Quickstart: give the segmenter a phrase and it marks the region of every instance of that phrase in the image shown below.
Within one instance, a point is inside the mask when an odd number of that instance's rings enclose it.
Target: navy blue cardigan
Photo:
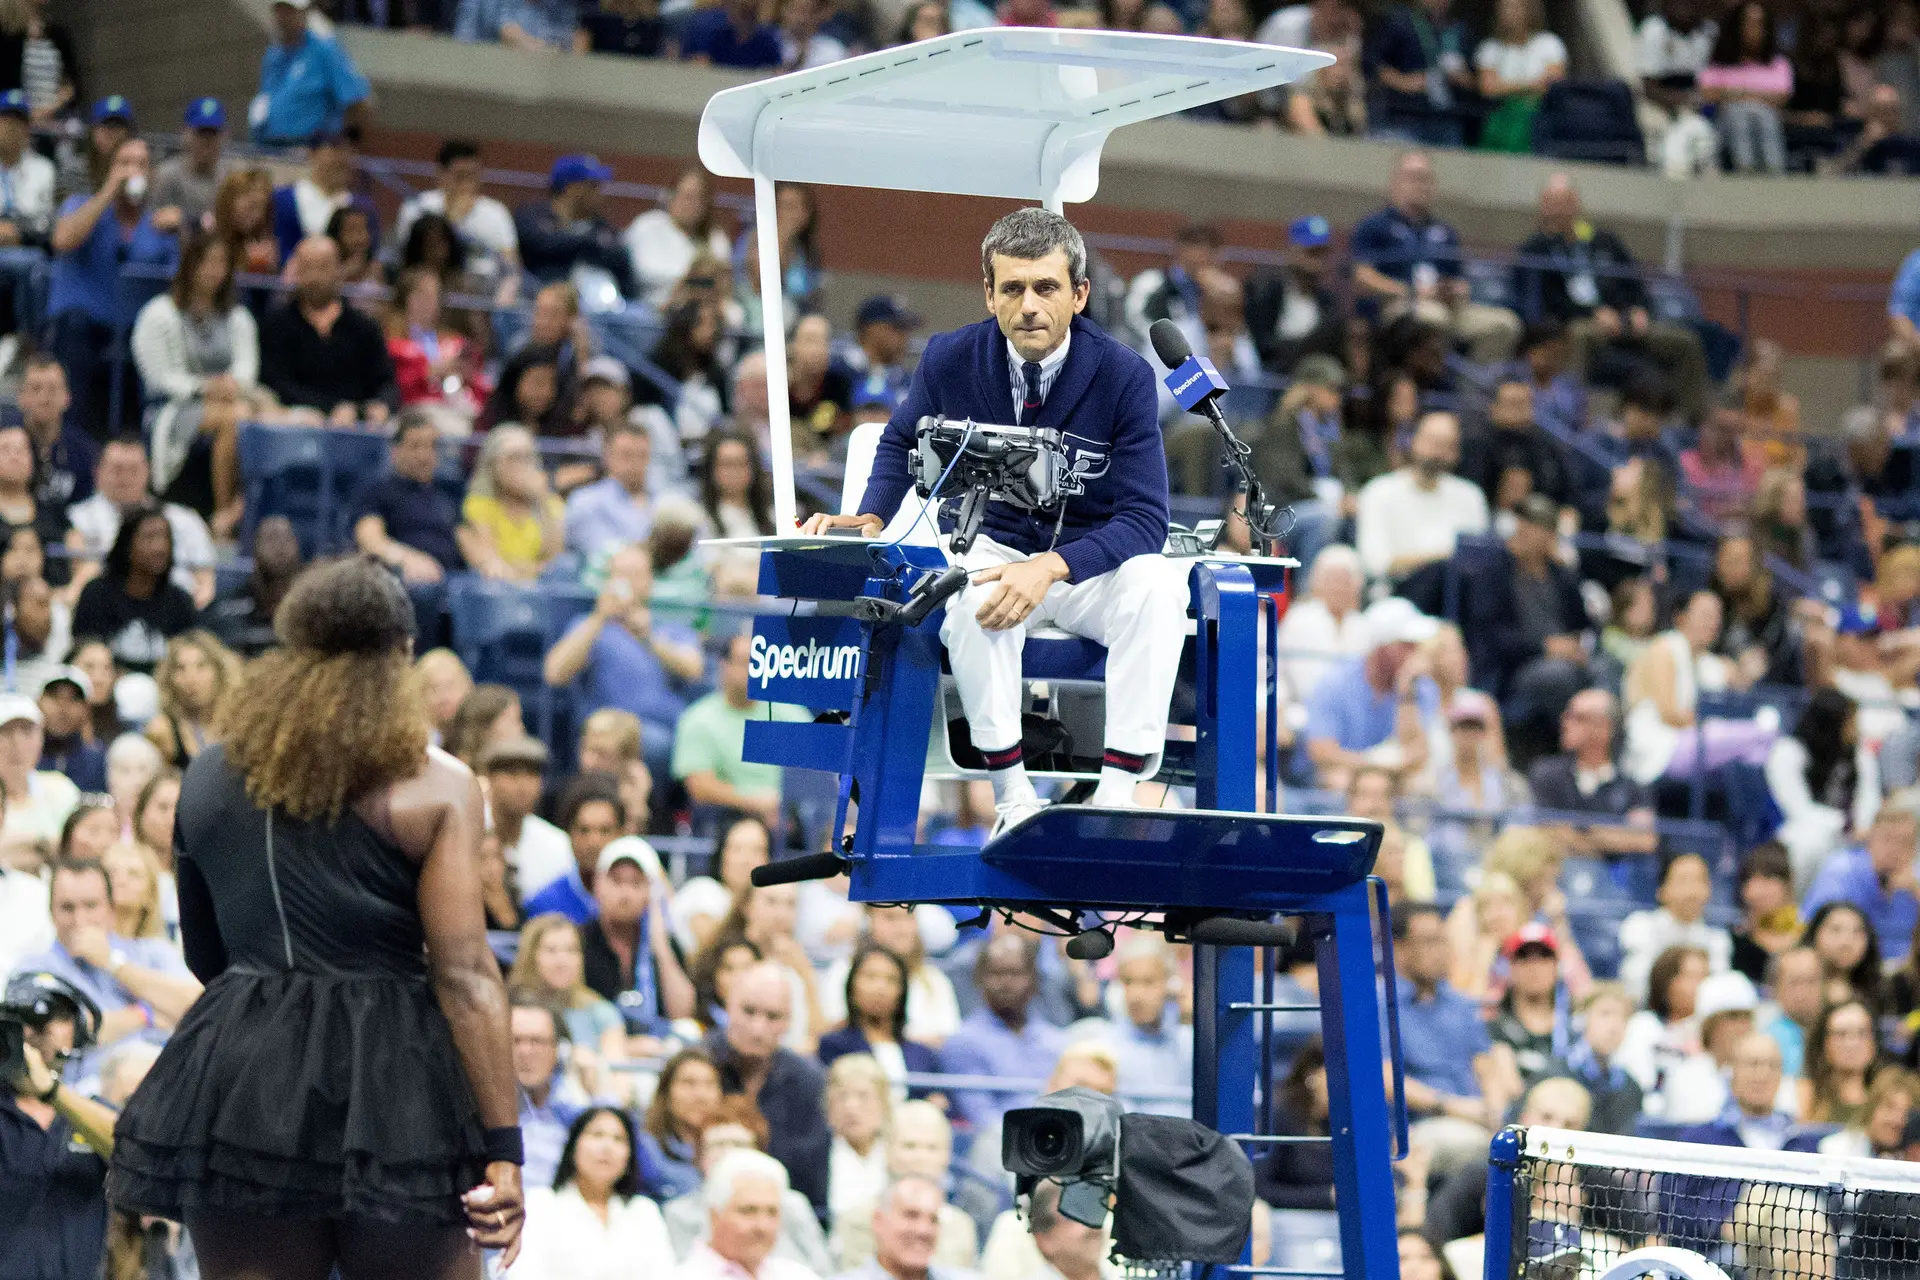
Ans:
[[[1039,413],[1036,425],[1069,431],[1075,453],[1104,459],[1104,473],[1086,481],[1086,494],[1068,500],[1058,542],[1054,546],[1054,519],[997,502],[989,504],[981,531],[1003,545],[1034,556],[1052,547],[1067,562],[1071,581],[1080,582],[1115,569],[1129,557],[1162,552],[1168,529],[1168,479],[1153,376],[1147,361],[1082,316],[1076,316],[1066,360]],[[891,520],[913,483],[907,464],[921,418],[928,414],[1002,425],[1015,422],[1007,341],[994,318],[930,338],[909,390],[882,434],[860,511]]]

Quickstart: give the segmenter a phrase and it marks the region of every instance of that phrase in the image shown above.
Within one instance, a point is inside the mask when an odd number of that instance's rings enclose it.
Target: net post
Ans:
[[[1514,1189],[1524,1143],[1524,1129],[1509,1125],[1495,1135],[1490,1143],[1488,1178],[1486,1196],[1486,1220],[1483,1280],[1510,1280],[1516,1274],[1513,1255],[1516,1227],[1514,1216]]]

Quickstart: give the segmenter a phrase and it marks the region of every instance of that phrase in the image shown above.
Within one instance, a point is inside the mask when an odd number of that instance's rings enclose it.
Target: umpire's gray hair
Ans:
[[[996,253],[1025,261],[1039,259],[1058,249],[1066,253],[1070,285],[1077,289],[1087,278],[1087,255],[1084,240],[1076,228],[1062,216],[1037,206],[1020,208],[1002,217],[991,227],[981,245],[983,278],[990,286],[993,281],[992,259]]]

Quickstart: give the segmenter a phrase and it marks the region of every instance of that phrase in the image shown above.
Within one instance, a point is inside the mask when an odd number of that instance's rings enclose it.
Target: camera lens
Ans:
[[[1043,1174],[1061,1171],[1071,1158],[1074,1141],[1069,1124],[1063,1119],[1047,1118],[1031,1125],[1023,1135],[1026,1161],[1034,1172]]]

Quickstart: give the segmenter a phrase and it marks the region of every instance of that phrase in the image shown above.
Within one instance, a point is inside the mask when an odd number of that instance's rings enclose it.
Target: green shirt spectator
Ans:
[[[745,725],[750,718],[797,721],[808,718],[802,709],[782,704],[757,704],[750,698],[748,676],[750,636],[743,634],[733,637],[721,663],[719,689],[689,705],[676,724],[672,762],[672,775],[683,782],[695,804],[740,810],[759,816],[771,827],[778,824],[782,770],[777,766],[746,762],[742,758]]]

